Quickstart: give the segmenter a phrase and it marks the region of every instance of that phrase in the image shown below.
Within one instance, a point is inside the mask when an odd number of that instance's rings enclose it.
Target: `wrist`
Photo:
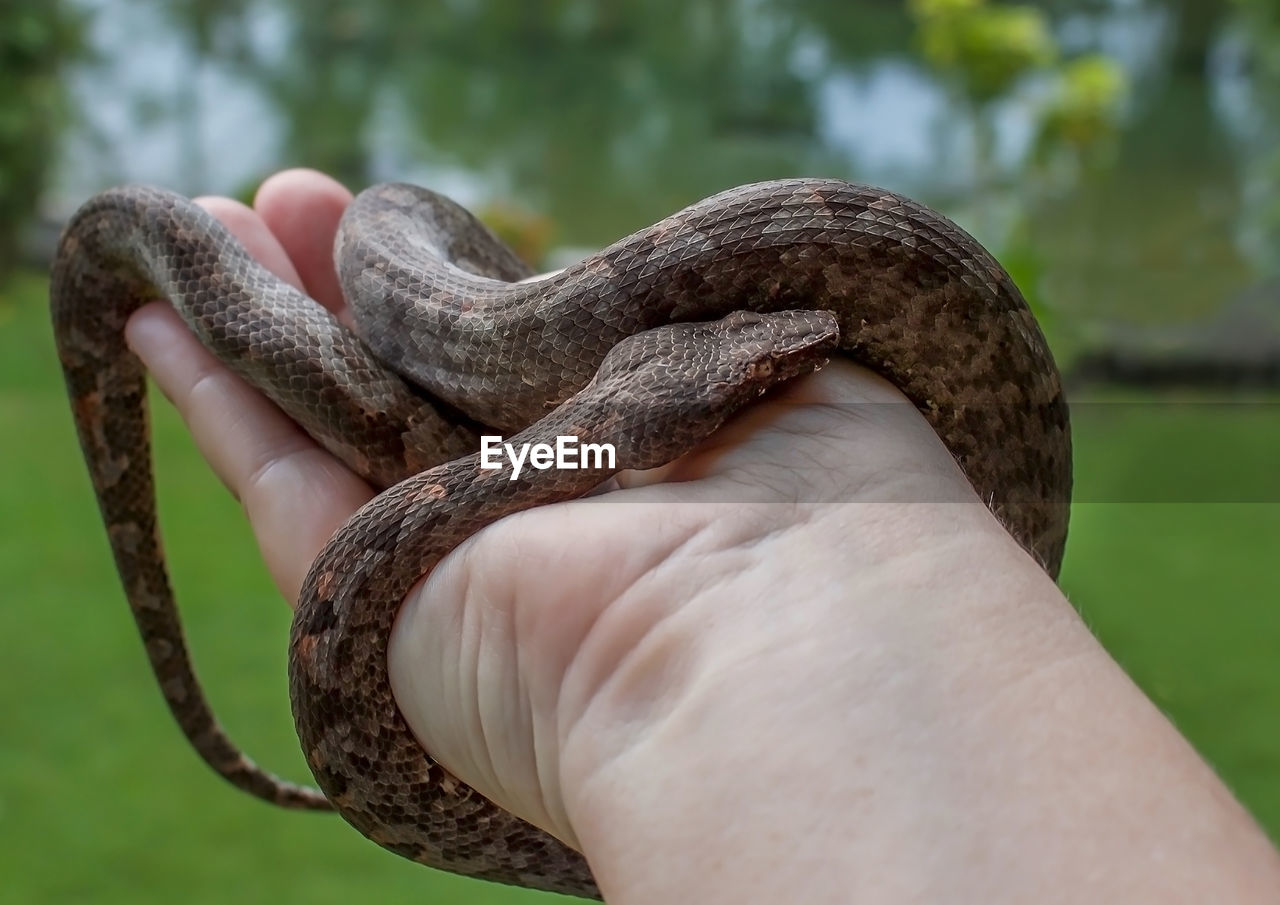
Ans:
[[[737,512],[682,549],[615,613],[606,611],[567,672],[559,709],[561,776],[566,812],[605,891],[625,891],[639,901],[660,901],[679,890],[769,889],[798,899],[815,861],[794,854],[805,849],[830,872],[861,864],[848,852],[824,851],[818,833],[846,848],[878,816],[866,799],[872,788],[901,791],[894,811],[907,815],[912,777],[903,775],[904,764],[943,773],[953,744],[947,714],[974,706],[962,696],[994,694],[1019,679],[1018,670],[993,669],[991,646],[1022,646],[1025,627],[1010,614],[1028,604],[1073,619],[1052,583],[975,500],[972,504],[838,504],[792,508],[795,517],[754,536],[742,526],[766,523],[770,514]],[[698,573],[702,588],[682,597],[674,585]],[[1025,660],[1058,656],[1049,649],[1020,651]],[[785,848],[785,858],[755,857]],[[930,802],[919,813],[938,814]]]

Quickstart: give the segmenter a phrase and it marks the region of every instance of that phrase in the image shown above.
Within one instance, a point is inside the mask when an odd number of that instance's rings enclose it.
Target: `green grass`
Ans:
[[[26,902],[347,903],[370,901],[504,903],[561,900],[429,872],[383,853],[331,816],[282,813],[233,792],[196,760],[172,724],[152,683],[117,584],[69,421],[48,329],[42,280],[26,276],[0,293],[0,432],[5,468],[0,484],[0,633],[4,651],[0,677],[0,901]],[[1280,449],[1280,422],[1265,409],[1100,406],[1084,409],[1077,423],[1079,491],[1063,585],[1104,643],[1178,724],[1276,837],[1280,832],[1280,669],[1275,654],[1280,632],[1280,579],[1271,561],[1280,533],[1275,451]],[[290,776],[306,777],[288,714],[284,672],[288,611],[269,584],[237,506],[208,474],[170,411],[160,404],[155,422],[162,511],[173,569],[199,665],[223,719],[248,752]],[[1106,501],[1172,499],[1271,500],[1263,503]]]
[[[0,650],[0,903],[249,903],[458,902],[480,905],[570,901],[430,871],[382,852],[333,815],[286,813],[231,790],[192,754],[163,707],[121,595],[71,425],[52,344],[43,281],[30,276],[0,292],[0,427],[5,475],[0,480]],[[155,438],[166,545],[198,666],[225,726],[254,758],[288,776],[307,780],[288,708],[285,657],[289,612],[267,577],[237,505],[208,473],[171,410],[156,404]]]

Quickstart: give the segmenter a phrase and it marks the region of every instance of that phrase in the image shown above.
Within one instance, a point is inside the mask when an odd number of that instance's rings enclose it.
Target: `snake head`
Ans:
[[[789,311],[767,314],[739,311],[713,322],[671,324],[627,338],[610,351],[593,381],[579,396],[595,399],[592,406],[609,425],[621,468],[651,468],[676,458],[706,438],[736,411],[779,384],[820,368],[836,345],[840,333],[834,314],[822,311]]]

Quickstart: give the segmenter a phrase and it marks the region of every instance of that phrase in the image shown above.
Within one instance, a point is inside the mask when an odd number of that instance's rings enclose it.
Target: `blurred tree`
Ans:
[[[1209,58],[1214,42],[1219,35],[1231,12],[1231,0],[1163,0],[1162,6],[1169,17],[1170,27],[1170,62],[1175,72],[1201,77],[1205,75],[1209,65]]]
[[[189,54],[185,62],[191,76],[179,81],[172,96],[172,117],[181,127],[181,152],[184,172],[192,184],[203,184],[207,174],[207,148],[199,127],[204,113],[197,75],[202,67],[214,61],[245,62],[249,57],[248,28],[245,23],[255,0],[152,0],[157,14],[175,25],[188,44]]]
[[[630,230],[720,186],[801,173],[858,176],[846,150],[823,142],[825,90],[831,76],[866,70],[899,53],[914,23],[897,4],[840,0],[616,0],[605,5],[587,0],[480,1],[414,5],[397,0],[319,0],[304,7],[295,0],[151,0],[191,47],[194,67],[210,60],[251,81],[274,107],[283,132],[280,162],[328,170],[354,189],[376,178],[414,177],[422,166],[472,179],[490,193],[547,213],[564,243],[589,244]],[[1123,82],[1114,66],[1099,58],[1063,61],[1046,12],[1030,5],[990,5],[981,0],[912,0],[910,7],[924,56],[950,86],[972,123],[978,200],[995,188],[995,116],[997,107],[1035,82],[1040,94],[1039,131],[1020,177],[1036,166],[1065,173],[1104,144]],[[284,40],[250,41],[257,22],[266,19]],[[194,78],[176,93],[196,104]],[[200,172],[198,155],[189,147],[187,172]],[[1004,198],[1022,207],[1033,201],[1020,191]],[[1000,230],[982,236],[1000,243]]]
[[[1036,113],[1036,137],[1022,166],[1043,165],[1060,155],[1068,155],[1078,164],[1101,149],[1114,132],[1127,82],[1117,63],[1100,54],[1086,54],[1064,62],[1062,50],[1052,33],[1047,12],[1029,5],[992,5],[983,0],[910,0],[908,7],[917,24],[919,45],[924,58],[946,79],[959,106],[968,113],[974,136],[975,189],[979,196],[991,190],[995,179],[995,109],[1035,78],[1048,82],[1048,90],[1042,90]]]
[[[748,5],[732,0],[654,3],[650,0],[621,0],[607,4],[573,0],[455,3],[446,10],[388,0],[326,0],[291,18],[294,32],[285,52],[253,63],[286,122],[289,159],[328,169],[354,185],[426,164],[478,175],[493,191],[523,198],[557,222],[573,220],[575,229],[561,237],[569,242],[595,242],[687,203],[712,184],[728,185],[798,171],[830,171],[836,166],[816,139],[817,115],[808,76],[799,76],[791,64],[801,22],[783,0]],[[396,161],[379,138],[389,133],[409,146],[399,150],[410,159]]]
[[[318,0],[304,9],[294,0],[182,0],[165,6],[168,18],[183,25],[196,56],[229,62],[271,100],[284,128],[282,160],[327,170],[355,188],[377,178],[411,176],[422,165],[472,176],[494,194],[517,199],[568,226],[560,240],[585,244],[626,231],[718,187],[808,171],[854,176],[846,153],[822,142],[820,104],[826,78],[875,64],[909,35],[913,22],[894,4],[832,0],[617,0],[606,5],[585,0],[408,4],[398,0]],[[1109,92],[1119,93],[1118,81],[1101,61],[1061,63],[1044,14],[1029,6],[987,6],[979,0],[919,0],[921,46],[971,107],[982,185],[990,183],[993,133],[989,111],[1023,84],[1029,72],[1057,72],[1060,85],[1046,95],[1037,159],[1074,158],[1103,141]],[[241,36],[252,27],[245,10],[278,9],[286,41],[256,47]]]
[[[1031,234],[1032,212],[1045,195],[1075,185],[1081,168],[1103,162],[1117,125],[1126,85],[1124,73],[1115,62],[1096,52],[1067,60],[1052,30],[1048,11],[1028,4],[990,4],[983,0],[909,0],[908,8],[917,26],[917,40],[924,58],[948,84],[956,105],[970,124],[973,148],[971,189],[974,227],[980,238],[994,246],[1044,324],[1052,328],[1055,322],[1039,291],[1044,262]],[[1003,103],[1033,95],[1034,138],[1018,160],[997,167],[997,115]]]
[[[955,81],[966,99],[977,105],[988,104],[1005,95],[1030,71],[1044,67],[1055,61],[1059,50],[1050,34],[1047,16],[1039,9],[1029,6],[989,6],[982,0],[911,0],[909,7],[918,24],[920,42],[925,58]]]
[[[1280,0],[1232,0],[1239,20],[1236,31],[1247,51],[1244,70],[1250,86],[1250,102],[1260,114],[1246,137],[1247,149],[1245,198],[1247,209],[1246,244],[1262,267],[1273,274],[1280,271]]]
[[[55,157],[56,139],[68,116],[62,69],[70,59],[84,54],[80,19],[55,0],[6,0],[0,19],[0,278],[9,272],[18,262],[23,231],[32,220]]]

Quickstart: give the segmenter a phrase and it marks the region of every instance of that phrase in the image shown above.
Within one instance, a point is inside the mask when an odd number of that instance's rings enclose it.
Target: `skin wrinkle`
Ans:
[[[589,697],[570,708],[577,713],[563,737],[562,758],[566,769],[579,773],[578,760],[600,771],[619,755],[625,755],[644,734],[654,731],[687,688],[692,668],[683,643],[689,636],[679,630],[686,614],[683,608],[673,610],[657,605],[662,615],[645,618],[635,617],[635,611],[645,609],[622,595],[610,605],[609,610],[626,609],[630,618],[625,632],[612,627],[598,631],[619,640],[614,643],[623,650],[603,674],[593,674],[585,684],[593,690]],[[597,707],[609,714],[608,733],[604,732],[590,720]],[[583,646],[583,659],[592,660],[592,648],[590,636]],[[589,776],[580,776],[572,788],[582,788],[589,784]]]
[[[635,714],[623,721],[645,725],[653,722],[649,706],[659,704],[665,690],[682,687],[688,671],[668,661],[665,650],[686,648],[665,633],[685,615],[685,606],[672,608],[669,601],[694,598],[714,592],[719,586],[740,574],[741,562],[730,560],[717,570],[716,561],[732,554],[746,552],[765,538],[790,528],[781,520],[765,529],[762,520],[744,518],[731,521],[712,518],[701,521],[624,589],[614,590],[611,603],[593,622],[565,673],[564,686],[596,689],[593,697],[577,701],[573,692],[563,692],[557,712],[562,726],[563,749],[571,749],[575,728],[586,722],[596,696],[611,698],[611,708],[617,708],[619,682],[625,686],[634,683],[634,691],[621,696],[634,701],[622,709]],[[681,588],[678,596],[662,591],[671,585]],[[688,585],[690,574],[699,578],[697,585]],[[697,561],[697,570],[687,568],[689,559]]]
[[[767,507],[768,514],[773,518],[776,524],[768,531],[755,532],[736,538],[731,547],[725,547],[726,553],[730,548],[743,552],[754,553],[758,548],[791,532],[802,530],[812,521],[815,510],[815,505],[786,500],[773,503],[757,504],[755,511],[759,512],[760,507]]]
[[[576,719],[566,717],[566,709],[564,704],[565,688],[577,662],[581,656],[583,640],[592,636],[606,611],[597,609],[584,624],[572,647],[575,652],[569,660],[554,673],[560,677],[554,696],[556,702],[549,712],[554,714],[553,734],[559,743],[559,750],[563,752],[573,726],[578,724]],[[525,644],[524,639],[530,631],[537,632],[542,628],[537,623],[542,620],[530,620],[529,614],[546,617],[547,611],[544,607],[519,607],[522,596],[518,594],[513,597],[517,603],[513,617],[517,649],[546,650],[534,639]],[[582,851],[582,845],[576,834],[574,823],[564,803],[564,798],[560,797],[561,806],[551,818],[561,830],[561,839],[578,851]],[[557,760],[554,772],[556,789],[565,788],[567,784],[564,778],[565,759],[561,755]],[[585,500],[576,505],[583,505],[589,501]]]
[[[496,695],[475,694],[476,712],[481,718],[479,729],[471,736],[481,741],[481,750],[472,754],[470,759],[485,770],[485,788],[500,790],[499,800],[522,802],[535,825],[573,846],[576,840],[564,838],[562,829],[567,823],[552,816],[541,792],[549,787],[543,783],[543,760],[537,755],[543,748],[539,743],[539,723],[531,718],[537,708],[531,689],[523,682],[527,672],[523,667],[525,646],[519,643],[516,626],[518,606],[490,603],[495,590],[469,580],[471,575],[485,574],[472,560],[470,566],[462,565],[468,576],[462,591],[450,597],[459,600],[465,614],[476,614],[467,622],[474,623],[475,649],[491,651],[489,659],[501,658],[515,662],[516,668],[509,672],[501,662],[491,666],[478,659],[474,663],[477,690],[486,675],[508,676],[515,684],[514,688]],[[512,735],[529,740],[525,762],[533,765],[532,774],[540,780],[531,786],[536,798],[529,799],[530,786],[523,777],[501,769],[493,761],[491,752],[511,750],[507,741]],[[518,586],[497,589],[504,599],[519,599],[521,590]],[[508,547],[519,543],[520,536],[518,531],[507,531]],[[496,699],[500,706],[486,719],[492,709],[483,708],[482,701]],[[504,775],[516,781],[517,786],[502,782]],[[483,542],[478,542],[471,550],[483,549]],[[501,641],[492,640],[495,630]],[[520,553],[512,551],[510,555],[519,557]]]
[[[563,801],[559,777],[558,732],[554,724],[547,726],[535,714],[548,712],[548,708],[540,705],[535,698],[537,685],[526,681],[526,677],[538,674],[531,665],[525,648],[515,643],[514,650],[516,689],[514,697],[518,705],[527,702],[528,706],[518,706],[523,725],[517,725],[517,734],[528,739],[525,762],[532,765],[532,774],[537,778],[532,788],[536,801],[536,812],[546,817],[537,824],[579,852],[582,845],[572,833],[572,825],[560,807],[553,813],[549,803]],[[524,795],[512,796],[511,800],[528,800],[528,791]],[[505,727],[510,732],[511,723]]]
[[[687,545],[704,530],[705,526],[694,524],[689,534],[676,537],[665,531],[662,536],[671,540],[666,548],[625,586],[610,588],[611,605],[595,612],[587,623],[579,641],[572,646],[572,657],[564,664],[556,709],[558,734],[562,740],[562,750],[569,744],[574,728],[582,724],[583,715],[590,706],[590,698],[580,700],[578,688],[597,689],[602,687],[605,676],[613,674],[615,665],[633,647],[634,639],[645,637],[656,622],[661,622],[668,614],[646,616],[647,608],[637,606],[628,599],[639,592],[639,587],[663,572],[673,553]],[[637,619],[649,628],[632,628]],[[615,625],[619,621],[628,628],[623,632]]]
[[[503,777],[521,779],[502,769],[494,761],[492,752],[510,750],[501,743],[515,727],[528,720],[527,709],[519,705],[525,700],[518,687],[513,691],[499,684],[497,693],[489,690],[497,678],[520,682],[520,672],[511,673],[492,661],[510,648],[505,644],[494,644],[490,639],[495,627],[505,637],[510,637],[506,619],[494,620],[495,613],[506,616],[506,607],[469,608],[464,605],[463,620],[473,653],[462,672],[465,677],[464,701],[473,700],[476,706],[471,710],[476,725],[462,736],[476,741],[466,760],[470,764],[478,764],[484,772],[483,776],[488,788],[499,790],[498,799],[538,806],[538,802],[530,802],[520,788],[513,788]],[[474,593],[476,589],[474,583],[467,581],[468,588]],[[512,703],[517,704],[513,713],[507,706]]]
[[[501,772],[494,763],[490,752],[502,749],[486,727],[485,712],[481,705],[485,698],[480,692],[481,675],[487,670],[481,659],[483,652],[493,650],[493,642],[485,640],[494,614],[506,614],[506,608],[490,606],[484,586],[478,586],[473,577],[486,574],[475,559],[494,542],[491,536],[481,539],[486,532],[481,532],[467,540],[438,568],[429,573],[409,595],[411,602],[402,607],[392,637],[403,637],[402,621],[421,619],[415,612],[425,611],[436,597],[461,601],[461,608],[454,611],[446,624],[432,626],[441,636],[457,638],[457,643],[446,648],[460,654],[457,662],[441,663],[441,671],[452,678],[444,681],[458,687],[459,693],[446,699],[462,701],[463,711],[478,722],[462,731],[445,733],[442,737],[474,740],[480,743],[445,759],[446,767],[456,759],[480,769],[481,789],[495,790],[500,796],[505,790],[500,780]],[[418,740],[427,752],[434,751],[429,739],[419,736]],[[447,581],[452,584],[449,593],[438,591],[438,585]],[[500,734],[504,726],[501,717],[495,727]],[[408,673],[401,681],[412,680],[413,673]],[[397,693],[398,698],[408,698],[409,694]],[[402,683],[393,681],[393,689]],[[496,525],[485,530],[492,533]],[[505,643],[498,650],[508,649]],[[456,713],[449,718],[456,721]]]
[[[543,704],[539,701],[559,701],[560,683],[549,689],[525,681],[526,676],[541,675],[541,671],[526,666],[527,652],[546,648],[537,641],[528,639],[530,628],[526,625],[530,613],[548,616],[557,624],[548,628],[556,632],[560,623],[558,608],[548,610],[529,599],[532,590],[519,580],[484,594],[483,612],[502,614],[502,642],[497,646],[515,666],[513,674],[517,683],[514,696],[521,719],[529,728],[529,754],[526,762],[533,765],[533,774],[538,778],[535,823],[574,849],[581,852],[581,845],[563,808],[558,803],[563,801],[560,758],[556,755],[562,737],[558,717],[560,710],[556,703]],[[488,545],[489,557],[518,562],[529,559],[541,560],[541,542],[530,544],[527,540],[540,537],[536,533],[523,530],[524,513],[518,513],[500,525],[490,526],[500,542]],[[470,574],[489,576],[494,572],[475,556],[469,556],[468,570]],[[467,609],[477,605],[473,593],[453,596]],[[539,712],[558,714],[548,726],[533,716]],[[505,739],[511,734],[512,724],[505,720],[498,728]],[[493,744],[485,743],[490,750],[509,750],[499,741]],[[513,576],[524,574],[525,570],[517,566],[505,574]],[[489,600],[495,596],[504,603],[490,605]],[[507,800],[527,800],[527,796],[516,795]],[[485,546],[480,543],[469,549],[477,551]],[[564,508],[571,511],[577,504],[569,503]],[[467,591],[475,587],[468,581]],[[566,646],[574,643],[565,639]]]
[[[246,485],[251,488],[264,485],[269,480],[272,470],[288,465],[291,458],[316,453],[314,445],[303,433],[290,438],[281,455],[276,453],[278,446],[273,446],[271,455],[263,454],[257,464],[252,467],[246,479]]]

